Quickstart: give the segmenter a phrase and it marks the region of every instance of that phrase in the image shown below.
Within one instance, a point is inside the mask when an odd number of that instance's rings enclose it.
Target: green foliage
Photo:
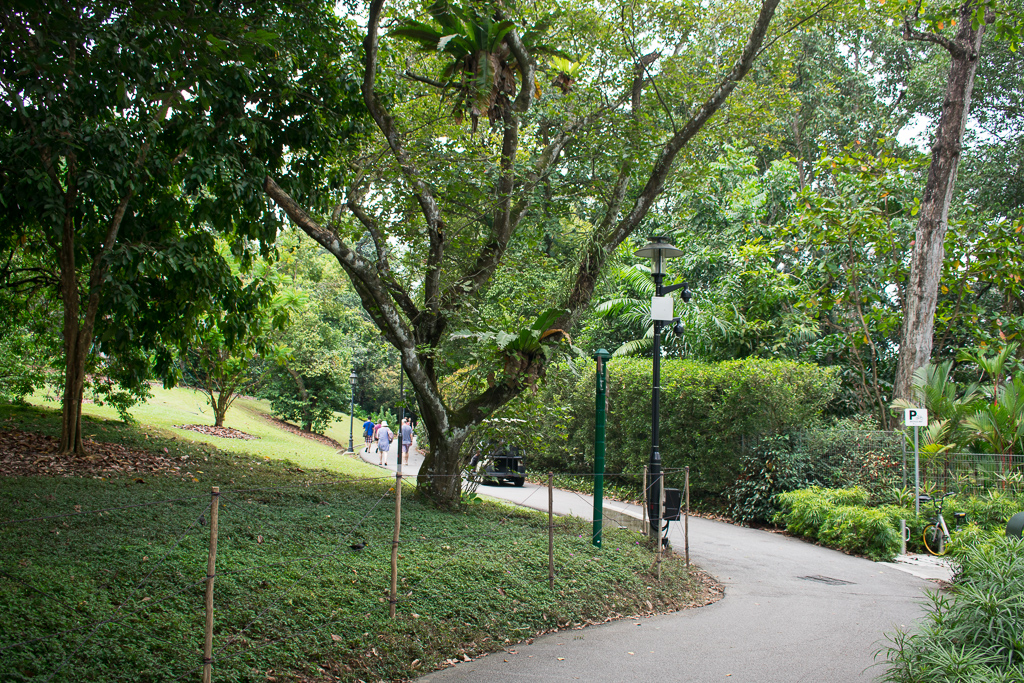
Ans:
[[[4,329],[0,334],[0,401],[10,402],[21,401],[38,387],[42,386],[46,383],[48,359],[42,344],[38,344],[31,332],[22,326]]]
[[[779,510],[774,519],[775,523],[784,524],[787,530],[838,549],[867,556],[873,559],[891,559],[901,548],[899,536],[900,520],[906,520],[910,533],[909,550],[922,552],[921,536],[924,526],[935,518],[932,504],[921,505],[921,516],[916,516],[912,491],[893,487],[880,495],[873,495],[861,487],[831,489],[814,486],[809,488],[781,493],[775,497]],[[964,548],[975,542],[1003,535],[1006,523],[1012,515],[1024,509],[1024,498],[993,491],[982,496],[956,496],[945,499],[943,513],[952,534],[951,549]],[[956,531],[953,514],[964,511],[967,515],[967,525]],[[886,500],[895,504],[878,505]]]
[[[15,282],[34,274],[37,286],[51,291],[50,306],[63,303],[67,372],[72,385],[89,372],[86,357],[97,352],[116,357],[126,389],[137,389],[150,377],[151,363],[160,377],[173,380],[172,348],[184,346],[198,317],[226,310],[240,312],[242,301],[231,295],[230,270],[217,258],[213,234],[225,235],[245,267],[256,253],[269,251],[279,222],[264,202],[261,187],[265,172],[288,165],[294,190],[308,186],[311,167],[321,168],[323,153],[339,148],[357,129],[352,123],[357,92],[349,78],[351,59],[341,51],[349,36],[329,6],[322,3],[263,3],[258,7],[235,2],[197,2],[184,7],[156,0],[135,2],[21,2],[5,5],[0,19],[8,46],[2,56],[3,94],[0,98],[0,231],[17,236],[14,249],[27,259]],[[78,412],[80,397],[73,385],[68,408]]]
[[[198,518],[209,511],[209,484],[221,484],[215,638],[217,679],[262,682],[271,668],[283,677],[323,678],[323,668],[342,680],[393,680],[414,677],[464,653],[475,656],[553,629],[579,626],[615,614],[631,614],[689,603],[695,587],[682,561],[666,561],[660,582],[649,575],[650,557],[639,535],[623,530],[606,531],[603,551],[591,546],[589,522],[571,518],[556,521],[555,550],[558,569],[554,592],[547,587],[547,516],[480,501],[448,514],[404,496],[398,619],[387,618],[388,572],[393,515],[388,481],[362,484],[339,482],[337,472],[297,469],[295,465],[166,438],[149,440],[137,427],[99,421],[105,438],[164,451],[200,478],[146,475],[144,485],[134,475],[99,478],[9,477],[0,493],[0,519],[7,521],[59,515],[63,517],[0,526],[0,574],[2,671],[13,678],[46,676],[66,663],[50,680],[139,682],[193,677],[202,660],[203,600],[209,527]],[[19,424],[57,428],[53,414],[5,408],[0,415]],[[349,551],[348,543],[367,541],[362,552]],[[60,638],[31,641],[61,631]]]
[[[930,592],[926,618],[915,632],[899,631],[889,635],[891,644],[884,650],[889,665],[883,680],[898,683],[935,683],[951,681],[1024,681],[1024,539],[1002,537],[964,547],[957,555],[958,568],[954,590],[949,594]]]
[[[507,103],[518,90],[515,75],[522,70],[505,41],[506,35],[515,28],[515,23],[504,17],[504,8],[498,3],[467,3],[463,5],[445,0],[438,0],[427,6],[427,13],[439,27],[412,19],[406,19],[389,33],[414,41],[422,52],[443,55],[447,58],[440,79],[451,92],[448,97],[453,100],[452,112],[459,123],[467,112],[471,116],[474,132],[479,116],[486,115],[493,124],[502,111],[496,103],[501,98]],[[548,21],[524,32],[521,39],[530,54],[553,54],[559,51],[535,42],[546,29]]]
[[[1024,380],[1019,373],[1020,364],[1012,359],[1019,345],[1015,342],[1003,345],[997,354],[961,352],[960,359],[972,362],[979,368],[990,384],[985,387],[984,392],[988,400],[977,406],[977,410],[964,418],[963,422],[975,444],[982,446],[987,452],[1005,456],[1024,453]]]
[[[778,511],[777,494],[812,486],[828,488],[859,486],[876,497],[887,492],[899,477],[898,464],[899,442],[888,433],[864,430],[862,424],[845,420],[827,427],[810,427],[796,434],[769,438],[755,444],[744,457],[742,473],[728,491],[729,504],[728,513],[736,521],[746,523],[770,523]]]
[[[274,363],[266,363],[258,395],[270,400],[275,413],[309,431],[323,433],[334,419],[334,412],[349,412],[352,396],[351,371],[357,371],[356,408],[364,415],[385,405],[394,410],[398,395],[397,359],[380,340],[379,330],[371,323],[351,285],[337,261],[299,230],[283,230],[278,239],[279,260],[274,264],[275,274],[299,299],[288,326],[272,335],[272,341],[282,349]]]
[[[668,360],[661,363],[661,458],[666,470],[689,465],[694,499],[719,499],[740,473],[743,442],[795,430],[814,420],[837,389],[833,371],[795,362],[749,359],[715,364]],[[608,366],[608,393],[606,472],[638,483],[649,456],[651,375],[649,359],[615,359]],[[565,473],[590,472],[593,467],[594,396],[595,362],[580,360],[552,369],[542,390],[545,403],[564,405],[567,413],[566,443],[556,439],[538,454],[543,465]],[[669,486],[681,485],[680,474],[668,475]],[[527,461],[528,469],[535,469],[534,462]]]
[[[776,519],[785,524],[787,530],[849,553],[863,555],[875,560],[891,561],[899,552],[901,544],[898,531],[892,527],[891,511],[868,508],[869,493],[861,488],[831,489],[811,488],[783,493],[777,496],[781,509]]]

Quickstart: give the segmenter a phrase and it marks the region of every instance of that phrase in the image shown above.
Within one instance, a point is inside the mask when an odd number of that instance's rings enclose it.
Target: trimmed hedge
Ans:
[[[801,429],[814,422],[839,388],[835,369],[789,361],[747,359],[713,364],[665,359],[661,365],[660,452],[664,469],[691,467],[691,495],[696,499],[721,499],[740,474],[743,448],[765,437]],[[610,361],[608,369],[608,401],[606,443],[606,472],[612,475],[625,473],[636,480],[649,459],[650,449],[652,375],[651,360],[630,358]],[[552,439],[528,467],[570,473],[592,472],[595,404],[595,362],[580,361],[550,369],[542,399],[568,406],[567,445],[560,439]],[[682,475],[667,475],[667,486],[680,486]]]
[[[899,552],[901,545],[898,531],[901,519],[906,520],[910,533],[908,548],[911,552],[924,552],[922,537],[924,526],[932,521],[934,513],[930,505],[923,507],[921,516],[916,516],[913,504],[891,504],[872,507],[871,494],[861,487],[833,489],[813,487],[776,494],[775,500],[781,510],[773,520],[791,532],[847,552],[864,555],[874,560],[890,560]],[[952,533],[951,552],[1003,535],[1006,523],[1013,514],[1024,510],[1024,500],[1013,495],[992,491],[984,495],[966,498],[952,497],[946,500],[943,512]],[[968,524],[958,530],[953,527],[953,513],[964,510],[968,516]]]
[[[779,494],[777,498],[782,508],[776,520],[785,523],[787,531],[851,553],[866,556],[873,560],[890,561],[900,552],[901,543],[897,529],[893,525],[893,516],[899,509],[867,508],[869,496],[866,490],[859,487],[844,489],[811,488]]]

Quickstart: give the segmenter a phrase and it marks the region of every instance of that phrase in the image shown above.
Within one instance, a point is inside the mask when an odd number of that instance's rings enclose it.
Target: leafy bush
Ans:
[[[741,459],[741,473],[738,479],[727,491],[728,513],[735,521],[743,523],[770,522],[779,511],[776,499],[778,494],[799,489],[822,482],[810,480],[799,454],[794,454],[788,434],[766,438]]]
[[[931,522],[934,512],[931,505],[922,506],[921,515],[916,516],[912,496],[906,496],[905,491],[894,487],[883,498],[896,503],[872,507],[874,498],[864,488],[828,489],[819,486],[777,494],[776,500],[780,510],[772,521],[785,525],[788,531],[845,551],[864,555],[876,560],[892,558],[900,550],[899,528],[901,519],[906,520],[910,536],[908,551],[923,552],[922,535],[925,525]],[[943,512],[952,533],[951,551],[1003,535],[1007,520],[1015,513],[1024,510],[1024,501],[1007,494],[991,492],[982,496],[946,498]],[[969,522],[957,531],[953,525],[953,515],[957,512],[967,512]],[[845,508],[854,508],[860,512],[854,513]]]
[[[727,489],[728,512],[734,520],[745,523],[770,521],[779,510],[775,497],[781,493],[811,486],[830,488],[860,486],[875,497],[888,492],[897,480],[899,440],[890,433],[864,429],[864,425],[850,420],[844,420],[832,426],[807,429],[797,434],[769,437],[755,444],[741,460],[741,473],[735,483]]]
[[[691,496],[697,500],[721,499],[741,473],[741,455],[745,444],[753,444],[766,437],[796,431],[815,420],[836,391],[837,381],[834,370],[803,363],[758,359],[749,359],[713,364],[665,359],[661,367],[661,454],[663,467],[668,470],[690,466]],[[650,451],[651,360],[628,358],[609,362],[606,452],[606,472],[613,477],[624,474],[638,483]],[[593,453],[595,378],[593,361],[581,361],[552,368],[545,383],[543,401],[567,406],[566,441],[558,446],[546,446],[526,465],[532,470],[539,461],[569,474],[592,471]],[[681,486],[682,474],[666,476],[668,486]]]
[[[867,508],[869,494],[860,487],[844,489],[824,489],[818,486],[777,495],[782,509],[775,520],[784,522],[788,531],[854,554],[864,555],[874,560],[892,560],[900,550],[899,534],[892,524],[892,510]]]
[[[883,680],[899,683],[924,683],[954,681],[1024,681],[1024,539],[1001,537],[963,548],[957,557],[959,567],[952,596],[930,593],[931,602],[925,622],[916,633],[898,631],[888,637],[892,643],[886,650],[889,667]]]

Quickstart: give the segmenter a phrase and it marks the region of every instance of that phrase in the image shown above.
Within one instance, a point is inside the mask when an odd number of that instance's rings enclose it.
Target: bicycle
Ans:
[[[935,505],[935,516],[932,521],[923,528],[923,540],[926,551],[934,556],[941,556],[946,554],[951,535],[942,512],[944,500],[948,497],[955,495],[955,492],[947,492],[936,501],[926,494],[919,495],[921,504],[931,502]],[[966,519],[966,512],[953,513],[955,524],[954,530],[959,530],[960,526]]]

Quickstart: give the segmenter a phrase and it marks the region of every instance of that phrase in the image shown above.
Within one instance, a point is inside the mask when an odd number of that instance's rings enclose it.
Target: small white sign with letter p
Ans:
[[[926,427],[928,426],[928,410],[921,408],[909,408],[904,410],[905,426]]]

